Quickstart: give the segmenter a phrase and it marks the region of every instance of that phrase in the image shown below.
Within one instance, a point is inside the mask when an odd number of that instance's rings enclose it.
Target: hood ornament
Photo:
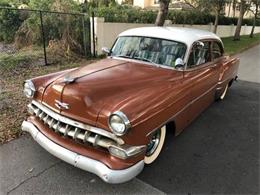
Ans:
[[[62,110],[60,109],[67,109],[65,110],[69,109],[69,104],[68,103],[60,102],[59,100],[55,100],[55,105],[58,109]]]
[[[77,78],[72,78],[68,76],[70,75],[65,75],[63,80],[64,82],[64,83],[68,84],[69,83],[73,83],[76,79]]]

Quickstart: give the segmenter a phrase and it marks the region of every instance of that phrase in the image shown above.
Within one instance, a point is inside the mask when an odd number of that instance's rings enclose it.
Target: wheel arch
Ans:
[[[176,124],[174,120],[167,122],[166,125],[166,131],[167,135],[171,135],[175,136],[176,130]]]

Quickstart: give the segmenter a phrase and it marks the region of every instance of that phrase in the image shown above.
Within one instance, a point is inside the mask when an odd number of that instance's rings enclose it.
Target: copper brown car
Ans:
[[[145,164],[149,164],[155,161],[162,149],[166,136],[177,135],[215,100],[223,100],[229,88],[237,77],[239,58],[225,56],[223,44],[220,38],[211,32],[187,28],[167,27],[146,27],[127,30],[119,35],[111,49],[103,48],[107,58],[88,65],[35,78],[25,81],[24,86],[24,94],[32,100],[28,107],[29,117],[22,123],[22,130],[29,132],[40,145],[53,155],[77,167],[97,175],[107,183],[120,183],[125,182],[133,178],[141,172]]]

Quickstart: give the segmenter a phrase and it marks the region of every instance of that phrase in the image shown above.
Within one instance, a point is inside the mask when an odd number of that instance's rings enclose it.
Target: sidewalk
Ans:
[[[0,158],[1,162],[0,169],[0,194],[91,194],[89,193],[102,194],[163,194],[162,192],[145,183],[138,179],[135,179],[128,183],[117,185],[106,184],[96,176],[90,173],[83,171],[57,159],[43,149],[28,135],[15,140],[0,147]]]

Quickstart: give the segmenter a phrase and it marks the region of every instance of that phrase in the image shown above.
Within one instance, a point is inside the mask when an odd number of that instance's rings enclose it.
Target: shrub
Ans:
[[[117,6],[109,7],[102,7],[96,8],[94,9],[95,15],[95,16],[100,17],[104,17],[106,22],[112,22],[139,23],[154,23],[155,19],[157,15],[157,11],[147,10],[143,10],[139,8],[134,8],[130,6],[125,5],[119,6],[121,5],[115,5]]]
[[[18,11],[14,10],[0,9],[0,41],[2,41],[8,43],[9,43],[13,42],[14,38],[14,36],[16,32],[22,23],[23,21],[20,16],[20,14]],[[8,6],[10,5],[6,4],[4,6],[2,3],[1,6],[9,7]]]
[[[71,53],[84,54],[83,31],[83,15],[63,14],[47,12],[42,12],[44,32],[45,36],[46,45],[50,47],[50,42],[52,48],[58,48],[62,48],[65,53]],[[42,45],[42,36],[40,18],[40,12],[36,11],[31,11],[26,19],[18,29],[15,36],[15,44],[17,48],[21,48],[25,46],[34,45]],[[48,3],[34,0],[30,0],[29,6],[33,9],[36,9],[39,5],[38,9],[45,10],[54,10],[60,12],[79,12],[80,6],[74,2],[66,1],[62,2],[54,0],[47,0]],[[89,21],[89,17],[84,17],[85,27]],[[85,33],[88,33],[86,29]],[[90,42],[87,39],[86,42]]]
[[[93,8],[94,12],[95,12],[95,16],[100,17],[104,17],[106,22],[123,22],[128,23],[126,22],[133,23],[154,23],[157,15],[157,11],[153,10],[142,10],[142,9],[125,5],[119,5],[111,7],[99,7]],[[195,10],[184,11],[176,10],[169,10],[168,14],[167,19],[172,21],[175,24],[196,24],[205,25],[210,23],[214,23],[215,16],[207,12],[202,12]],[[227,17],[221,15],[219,21],[219,25],[226,25],[237,24],[237,18]],[[252,25],[254,21],[250,18],[243,20],[243,24]],[[260,26],[260,20],[258,19],[256,23],[257,26]]]
[[[195,11],[187,11],[171,10],[168,15],[168,19],[172,21],[175,24],[208,24],[213,21],[214,21],[214,16],[211,15],[207,13]]]

